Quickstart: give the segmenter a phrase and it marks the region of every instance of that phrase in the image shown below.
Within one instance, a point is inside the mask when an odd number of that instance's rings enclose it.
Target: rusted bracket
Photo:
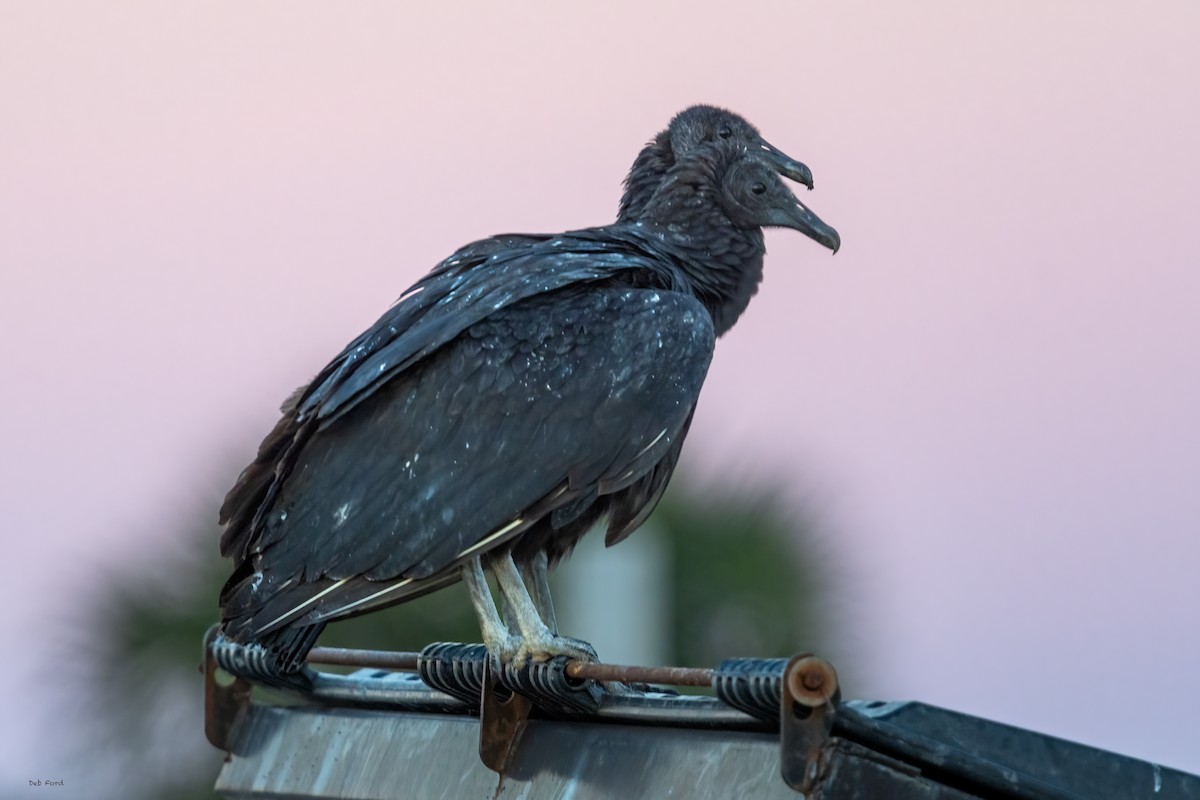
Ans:
[[[482,689],[480,700],[480,727],[479,756],[486,767],[502,775],[506,774],[526,727],[532,704],[530,700],[504,687],[493,672],[493,660],[489,657],[484,658]]]
[[[227,752],[232,752],[235,730],[245,716],[250,704],[251,684],[248,680],[222,673],[218,676],[218,667],[212,652],[211,644],[219,629],[219,625],[213,625],[204,637],[204,695],[205,731],[207,739],[214,747]]]
[[[803,654],[792,657],[787,663],[781,683],[780,729],[781,773],[784,780],[790,787],[808,796],[822,778],[828,766],[826,752],[837,706],[841,697],[837,674],[832,665],[815,655]]]

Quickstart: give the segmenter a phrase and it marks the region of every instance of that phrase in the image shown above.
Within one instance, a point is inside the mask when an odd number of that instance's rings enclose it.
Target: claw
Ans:
[[[531,662],[538,663],[548,661],[558,656],[564,656],[570,659],[595,662],[599,660],[596,650],[587,642],[569,637],[547,634],[546,635],[522,640],[514,656],[508,663],[514,666],[519,667]]]
[[[493,667],[498,667],[503,664],[514,663],[514,659],[518,657],[524,645],[523,641],[517,635],[507,634],[491,641],[485,641],[489,655],[492,659]]]
[[[498,668],[503,665],[519,669],[531,663],[544,663],[561,655],[567,659],[595,662],[599,660],[595,649],[585,641],[558,635],[543,619],[542,612],[554,619],[545,578],[545,560],[534,562],[531,568],[531,581],[535,583],[546,610],[539,610],[510,554],[494,558],[491,567],[496,579],[504,609],[504,620],[500,617],[484,577],[481,560],[477,557],[462,566],[462,574],[479,620],[482,634],[493,667]]]

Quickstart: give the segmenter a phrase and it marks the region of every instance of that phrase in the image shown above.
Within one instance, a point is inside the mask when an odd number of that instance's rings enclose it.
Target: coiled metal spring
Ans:
[[[311,690],[316,672],[307,667],[291,672],[281,671],[275,654],[258,644],[245,644],[234,642],[219,632],[213,635],[209,648],[217,665],[228,673],[277,688],[305,691]]]
[[[510,665],[501,665],[495,675],[496,682],[506,690],[525,696],[542,709],[552,713],[583,713],[596,711],[604,692],[595,681],[572,679],[566,675],[567,657],[560,656],[545,662],[534,662],[518,668]],[[417,661],[418,674],[427,685],[475,706],[479,703],[484,681],[484,664],[488,656],[484,644],[443,643],[430,644],[420,652]]]
[[[417,661],[417,670],[423,682],[435,689],[457,698],[473,706],[478,706],[484,680],[484,661],[487,656],[486,646],[479,643],[468,644],[445,642],[439,642],[428,645],[420,651]]]
[[[769,721],[778,721],[780,713],[782,683],[788,659],[778,658],[765,659],[747,658],[732,658],[721,662],[713,673],[712,687],[718,698],[727,704],[757,718]]]

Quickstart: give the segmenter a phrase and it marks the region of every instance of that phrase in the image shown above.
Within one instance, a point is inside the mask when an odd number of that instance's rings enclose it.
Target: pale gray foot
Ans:
[[[591,645],[580,640],[557,635],[544,621],[510,554],[506,554],[492,560],[491,568],[501,592],[506,600],[510,629],[515,628],[519,643],[515,653],[507,659],[501,653],[501,660],[519,667],[530,661],[539,662],[546,661],[560,655],[570,658],[588,661],[597,661],[598,657]]]
[[[477,617],[484,643],[490,653],[504,661],[516,654],[520,644],[520,638],[509,629],[501,619],[496,607],[485,577],[479,556],[471,559],[461,567],[462,579],[467,588],[471,603]]]

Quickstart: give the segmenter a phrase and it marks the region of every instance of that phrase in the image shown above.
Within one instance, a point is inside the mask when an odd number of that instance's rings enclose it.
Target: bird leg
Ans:
[[[519,666],[529,661],[546,661],[559,655],[592,662],[598,659],[594,649],[587,642],[558,635],[551,630],[543,619],[510,553],[492,558],[491,568],[500,590],[506,599],[511,613],[510,621],[517,629],[519,643],[515,653],[507,662]]]
[[[552,634],[558,635],[558,628],[553,603],[548,583],[548,557],[543,553],[539,553],[534,558],[518,567],[522,581],[528,592],[541,619]],[[510,632],[515,636],[520,636],[520,629],[516,622],[516,611],[503,591],[500,596],[500,607],[501,615]]]
[[[548,556],[544,551],[538,553],[529,561],[523,564],[520,569],[524,584],[528,590],[541,617],[553,635],[558,635],[559,631],[553,602],[548,581]]]
[[[520,638],[508,629],[498,613],[484,574],[480,558],[476,556],[461,566],[462,579],[467,588],[471,603],[477,617],[484,643],[490,653],[495,655],[502,661],[511,660],[516,654],[521,643]]]

